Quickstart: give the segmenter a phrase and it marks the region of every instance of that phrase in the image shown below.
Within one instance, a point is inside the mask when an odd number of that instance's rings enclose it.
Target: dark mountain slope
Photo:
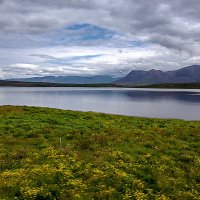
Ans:
[[[185,67],[178,70],[163,72],[165,71],[157,70],[153,69],[148,71],[139,70],[135,70],[131,71],[128,75],[114,82],[114,83],[121,84],[146,84],[165,83],[183,83],[200,82],[200,65],[194,65],[186,67]]]

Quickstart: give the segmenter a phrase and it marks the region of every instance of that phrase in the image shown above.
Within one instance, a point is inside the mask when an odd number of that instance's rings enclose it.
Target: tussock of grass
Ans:
[[[200,121],[167,120],[161,119],[151,119],[111,115],[92,113],[88,112],[86,113],[45,108],[27,107],[3,106],[0,109],[0,199],[86,199],[178,199],[199,199],[200,177],[200,159],[199,155],[200,139]],[[62,148],[59,143],[60,136],[62,140]]]

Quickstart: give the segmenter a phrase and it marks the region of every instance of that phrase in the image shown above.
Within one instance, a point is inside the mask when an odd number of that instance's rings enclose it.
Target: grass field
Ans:
[[[159,119],[140,118],[93,113],[88,112],[86,113],[45,108],[29,107],[1,106],[0,109],[0,199],[36,199],[41,200],[60,199],[64,200],[69,199],[83,199],[87,200],[94,199],[138,199],[136,200],[149,199],[165,200],[169,199],[186,200],[200,199],[200,121],[190,121]]]

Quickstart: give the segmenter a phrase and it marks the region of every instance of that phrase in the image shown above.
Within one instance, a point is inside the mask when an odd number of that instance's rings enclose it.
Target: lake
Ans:
[[[189,120],[200,120],[200,90],[198,89],[193,90],[181,89],[146,89],[124,88],[84,88],[72,87],[68,88],[42,87],[0,87],[0,105],[19,105],[36,106],[49,107],[70,110],[87,111],[91,111],[124,115],[145,117],[168,118],[177,118]]]

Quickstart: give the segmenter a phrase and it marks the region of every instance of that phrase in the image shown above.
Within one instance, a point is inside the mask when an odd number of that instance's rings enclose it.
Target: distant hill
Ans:
[[[96,76],[90,76],[86,77],[78,76],[47,76],[41,77],[23,78],[19,78],[7,79],[7,81],[13,81],[30,82],[38,82],[53,83],[70,84],[93,84],[106,83],[110,83],[115,81],[119,79],[120,78],[114,78],[108,75],[98,75]]]
[[[185,83],[200,82],[200,65],[194,65],[186,67],[177,70],[171,71],[166,71],[166,72],[159,70],[152,69],[148,71],[138,70],[134,70],[124,77],[116,81],[113,82],[116,84],[148,84],[167,83]]]
[[[114,84],[106,83],[90,84],[73,84],[57,83],[40,82],[28,82],[12,81],[4,80],[0,80],[0,88],[1,86],[5,87],[3,86],[18,87],[112,87],[116,86]]]
[[[42,82],[43,83],[60,84],[95,84],[116,84],[116,86],[129,85],[133,87],[139,85],[139,86],[143,86],[151,84],[174,83],[200,83],[200,65],[194,65],[186,67],[177,70],[171,71],[164,71],[152,69],[148,71],[138,70],[134,70],[129,73],[129,74],[122,78],[114,78],[108,75],[100,75],[83,77],[81,76],[45,76],[41,77],[23,78],[16,78],[4,80],[7,81],[27,82],[31,84],[29,85],[34,85],[31,83],[38,83],[40,86]],[[8,83],[2,82],[1,85],[8,84],[14,84],[21,85],[21,83]],[[44,86],[43,84],[41,85]],[[180,86],[179,84],[178,87]],[[175,87],[177,86],[172,86]]]

